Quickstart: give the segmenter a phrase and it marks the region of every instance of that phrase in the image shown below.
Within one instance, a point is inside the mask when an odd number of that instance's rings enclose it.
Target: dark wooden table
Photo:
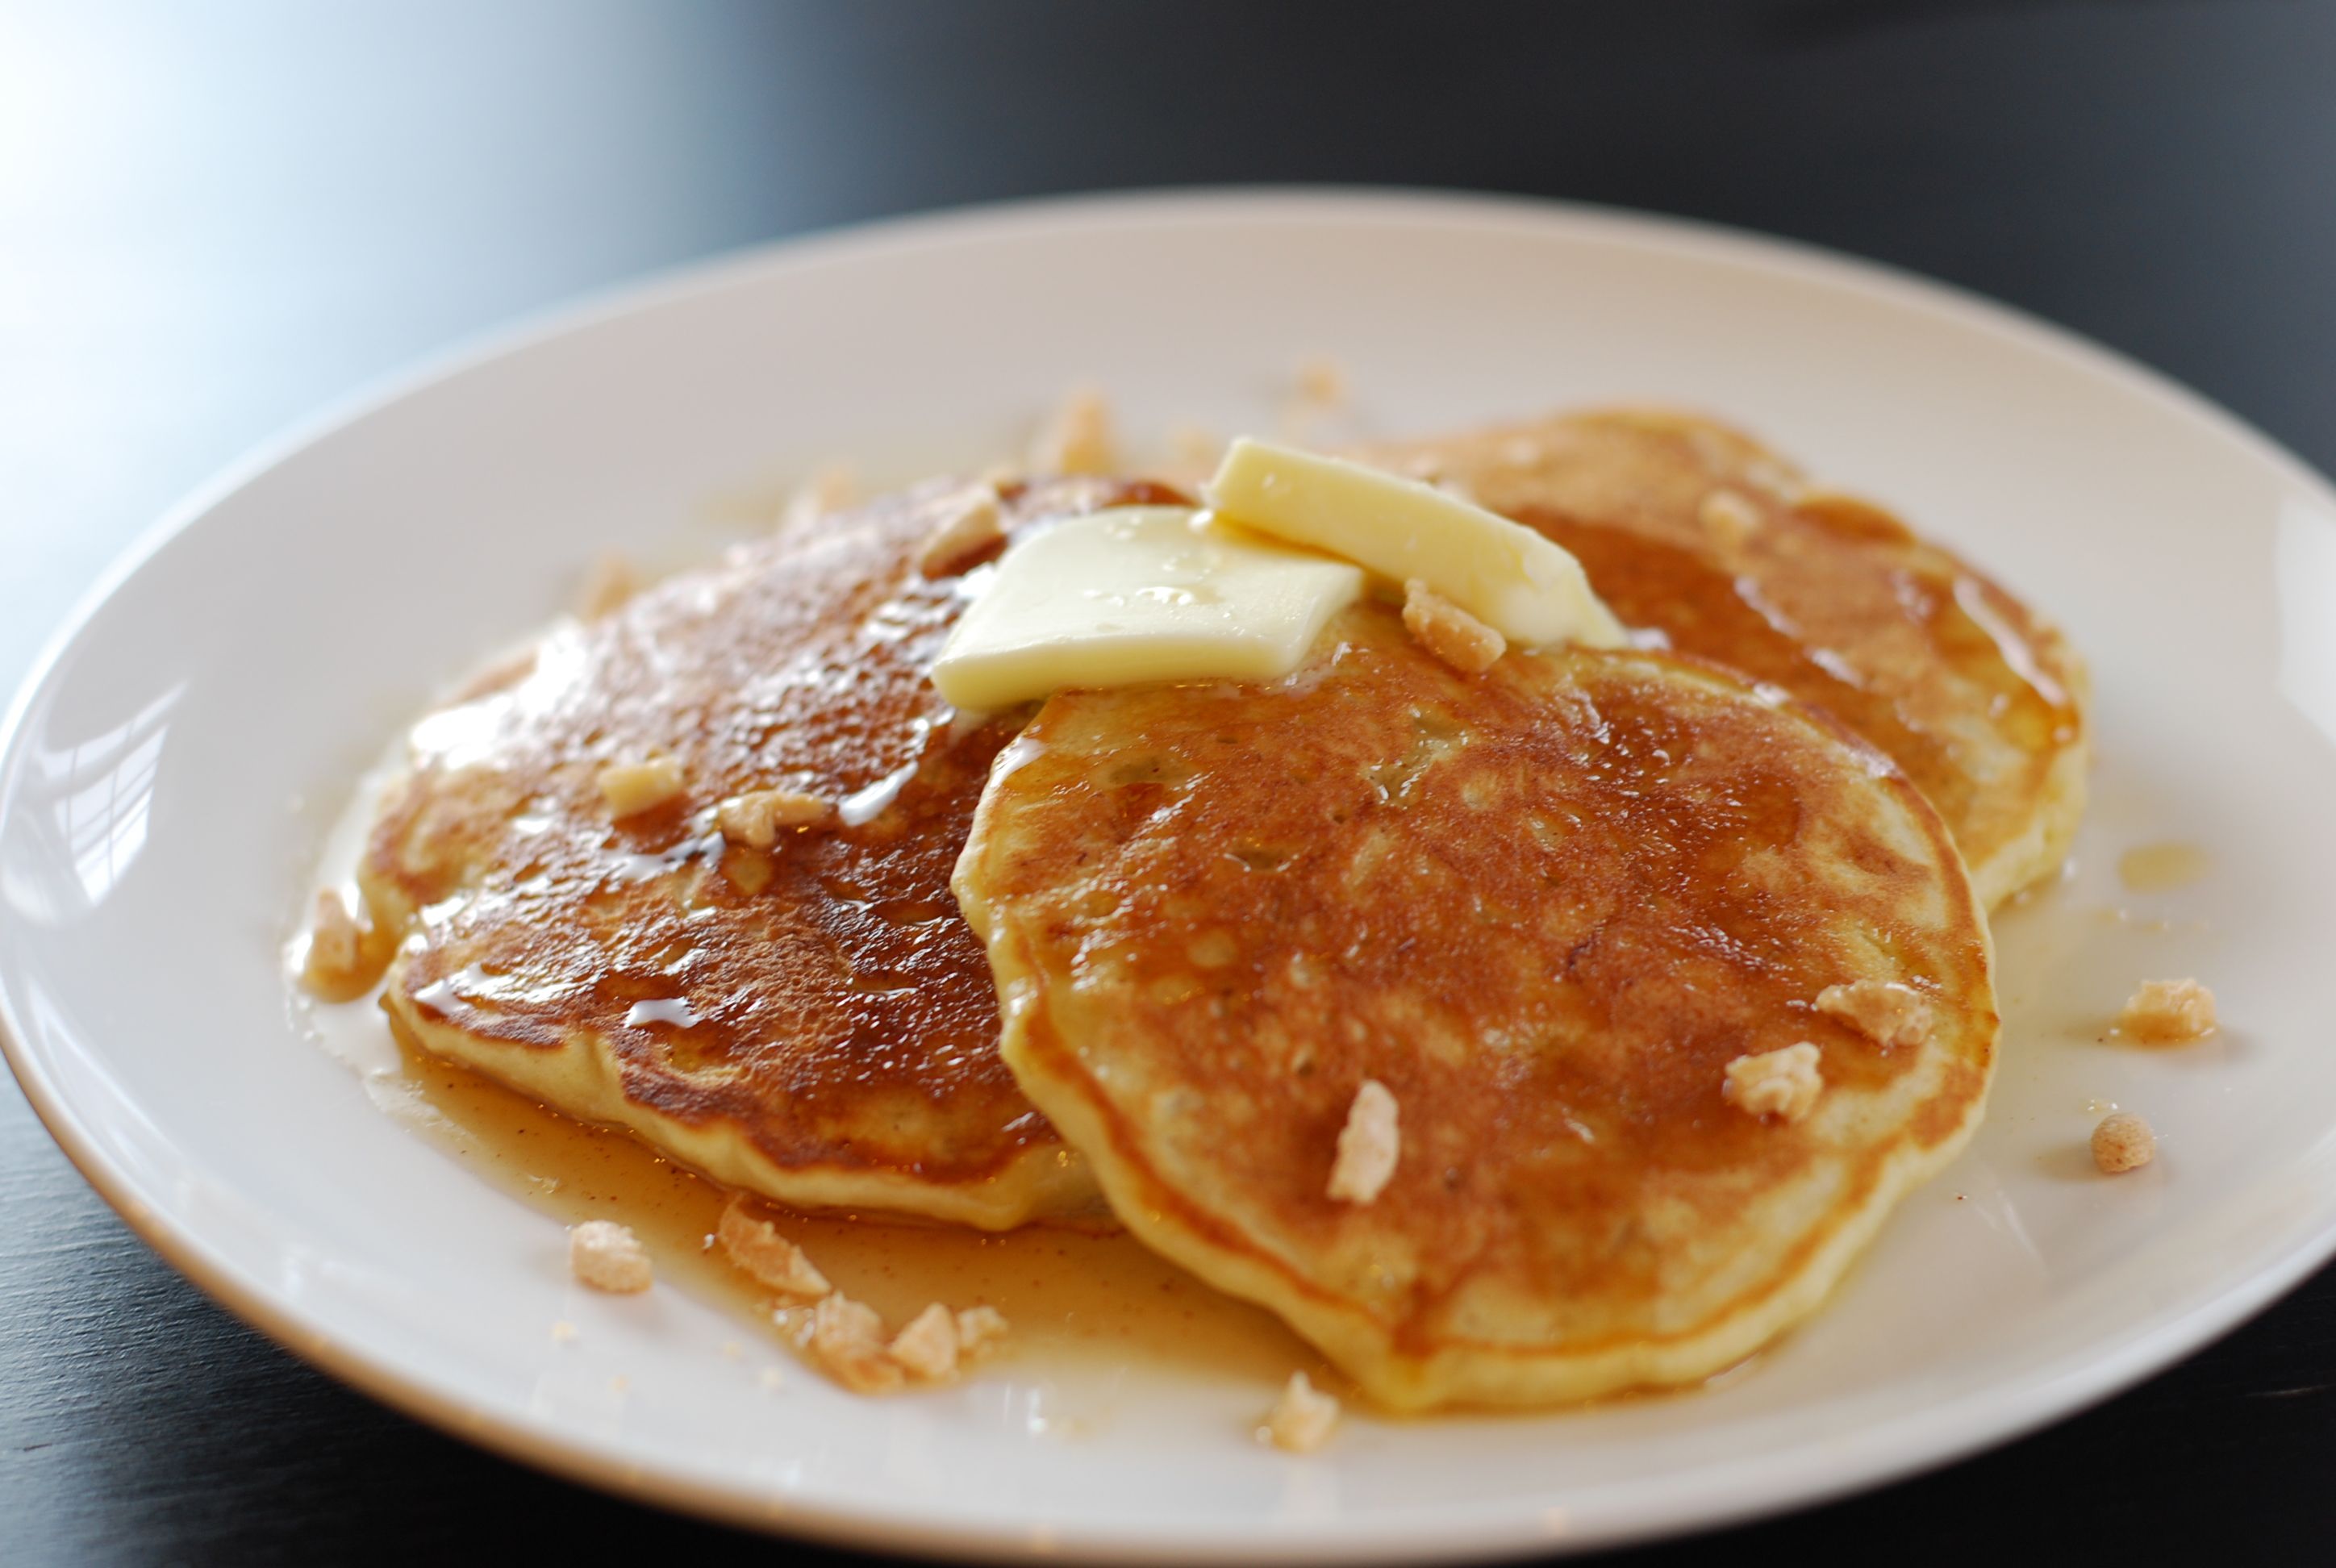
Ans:
[[[900,210],[1088,187],[1328,180],[1487,188],[1662,209],[1803,238],[1950,278],[2088,332],[2205,390],[2318,463],[2336,469],[2336,6],[2292,4],[1850,4],[1348,7],[686,4],[38,5],[0,3],[0,680],[13,685],[68,604],[142,524],[211,470],[315,404],[453,338],[589,287],[725,248]],[[416,1560],[460,1552],[561,1563],[610,1553],[812,1559],[815,1550],[736,1535],[572,1489],[439,1437],[322,1378],[216,1309],[141,1246],[78,1179],[9,1085],[0,1091],[0,1559],[8,1563]],[[1651,1550],[1648,1561],[1786,1551],[1812,1559],[2336,1562],[2336,1271],[2327,1272],[2214,1349],[2100,1409],[1951,1470],[1805,1515]]]

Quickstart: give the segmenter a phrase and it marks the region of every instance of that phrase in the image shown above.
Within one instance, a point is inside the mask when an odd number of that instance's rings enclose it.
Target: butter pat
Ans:
[[[1232,444],[1210,487],[1213,506],[1229,521],[1346,558],[1398,583],[1418,580],[1519,644],[1535,646],[1566,642],[1603,648],[1623,645],[1624,630],[1592,589],[1577,559],[1535,531],[1431,486],[1350,463],[1244,438]]]
[[[1007,707],[1067,687],[1105,687],[1153,681],[1274,678],[1295,670],[1329,617],[1358,598],[1364,576],[1354,565],[1306,554],[1218,527],[1187,508],[1122,508],[1063,521],[1017,541],[997,564],[995,578],[959,618],[930,674],[942,696],[962,710]]]

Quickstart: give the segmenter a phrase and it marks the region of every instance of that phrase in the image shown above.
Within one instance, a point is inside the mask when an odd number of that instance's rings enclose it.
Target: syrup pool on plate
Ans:
[[[1155,1369],[1276,1385],[1299,1366],[1321,1381],[1330,1377],[1321,1359],[1270,1314],[1213,1290],[1124,1235],[1041,1225],[1002,1233],[860,1217],[780,1214],[778,1222],[840,1290],[900,1324],[930,1303],[996,1306],[1012,1325],[1005,1348],[990,1365],[1032,1364],[1051,1370],[1105,1369],[1137,1357]],[[768,1296],[709,1242],[729,1191],[667,1159],[627,1132],[579,1123],[462,1066],[436,1058],[396,1038],[375,995],[334,1005],[308,998],[297,983],[303,942],[287,950],[287,980],[297,1020],[331,1054],[358,1073],[372,1101],[489,1183],[563,1226],[606,1219],[631,1227],[653,1256],[659,1283],[731,1308],[745,1332],[780,1336]],[[349,890],[367,827],[391,768],[363,780],[328,836],[312,886]]]

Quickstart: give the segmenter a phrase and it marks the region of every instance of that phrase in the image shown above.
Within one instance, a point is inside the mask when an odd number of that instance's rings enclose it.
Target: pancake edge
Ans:
[[[428,1055],[473,1071],[581,1123],[622,1130],[677,1164],[725,1186],[752,1193],[796,1211],[821,1213],[881,1212],[883,1218],[949,1223],[998,1232],[1037,1222],[1095,1220],[1097,1188],[1085,1156],[1066,1143],[1025,1149],[987,1176],[954,1184],[920,1179],[891,1168],[852,1169],[830,1164],[793,1167],[773,1161],[737,1121],[719,1115],[696,1127],[640,1104],[624,1092],[618,1058],[598,1036],[580,1030],[556,1049],[503,1043],[483,1044],[459,1027],[423,1018],[392,979],[381,999],[394,1031]]]
[[[1975,898],[1990,915],[2054,879],[2070,854],[2088,806],[2095,722],[2089,667],[2057,628],[2051,628],[2056,676],[2062,680],[2078,720],[2078,737],[2058,751],[2039,788],[2036,806],[2023,833],[2001,844],[1977,865],[1965,864]]]

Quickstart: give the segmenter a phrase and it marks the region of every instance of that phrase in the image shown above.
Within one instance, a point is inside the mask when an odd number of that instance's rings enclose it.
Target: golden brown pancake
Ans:
[[[1812,489],[1789,464],[1739,433],[1711,421],[1669,412],[1621,410],[1570,415],[1445,439],[1383,444],[1360,454],[1368,460],[1458,486],[1480,503],[1538,530],[1580,558],[1592,584],[1626,625],[1660,629],[1673,648],[1718,662],[1825,708],[1893,758],[1938,808],[1955,834],[1983,903],[1991,907],[2061,863],[2083,808],[2088,738],[2086,671],[2063,636],[2001,588],[1871,503]]]
[[[1272,1308],[1387,1405],[1537,1404],[1706,1378],[1813,1310],[1903,1192],[1952,1157],[1980,1118],[1998,1034],[1986,922],[1939,814],[1885,757],[1820,714],[1712,667],[1649,652],[1514,654],[1474,677],[1426,656],[1385,606],[1364,605],[1336,620],[1311,663],[1284,683],[1182,685],[1057,694],[998,759],[955,882],[968,920],[986,940],[1007,1019],[1001,1050],[1025,1091],[1089,1159],[1117,1214],[1143,1241],[1218,1286]],[[1328,1195],[1341,1126],[1366,1080],[1384,1083],[1399,1107],[1400,1153],[1390,1183],[1367,1205]],[[1825,1086],[1804,1121],[1763,1120],[1726,1097],[1731,1061],[1811,1042]],[[1820,992],[1862,980],[1910,987],[1935,1015],[1921,1041],[1885,1046],[1815,1008]]]
[[[883,1209],[996,1229],[1092,1204],[1091,1179],[996,1058],[996,1000],[984,957],[961,921],[947,881],[991,759],[1024,716],[959,725],[923,674],[957,612],[965,580],[921,575],[919,551],[963,492],[936,484],[662,584],[603,620],[558,628],[524,658],[415,727],[413,774],[388,799],[373,831],[360,880],[377,920],[411,932],[388,977],[384,1005],[417,1041],[583,1118],[629,1127],[667,1153],[720,1179],[800,1207]],[[718,800],[768,787],[848,802],[842,823],[789,832],[770,852],[725,844],[712,818]],[[597,782],[604,764],[657,755],[679,761],[687,784],[676,801],[613,823]],[[1066,481],[1007,492],[1008,525],[1116,502],[1177,500],[1153,486]]]

